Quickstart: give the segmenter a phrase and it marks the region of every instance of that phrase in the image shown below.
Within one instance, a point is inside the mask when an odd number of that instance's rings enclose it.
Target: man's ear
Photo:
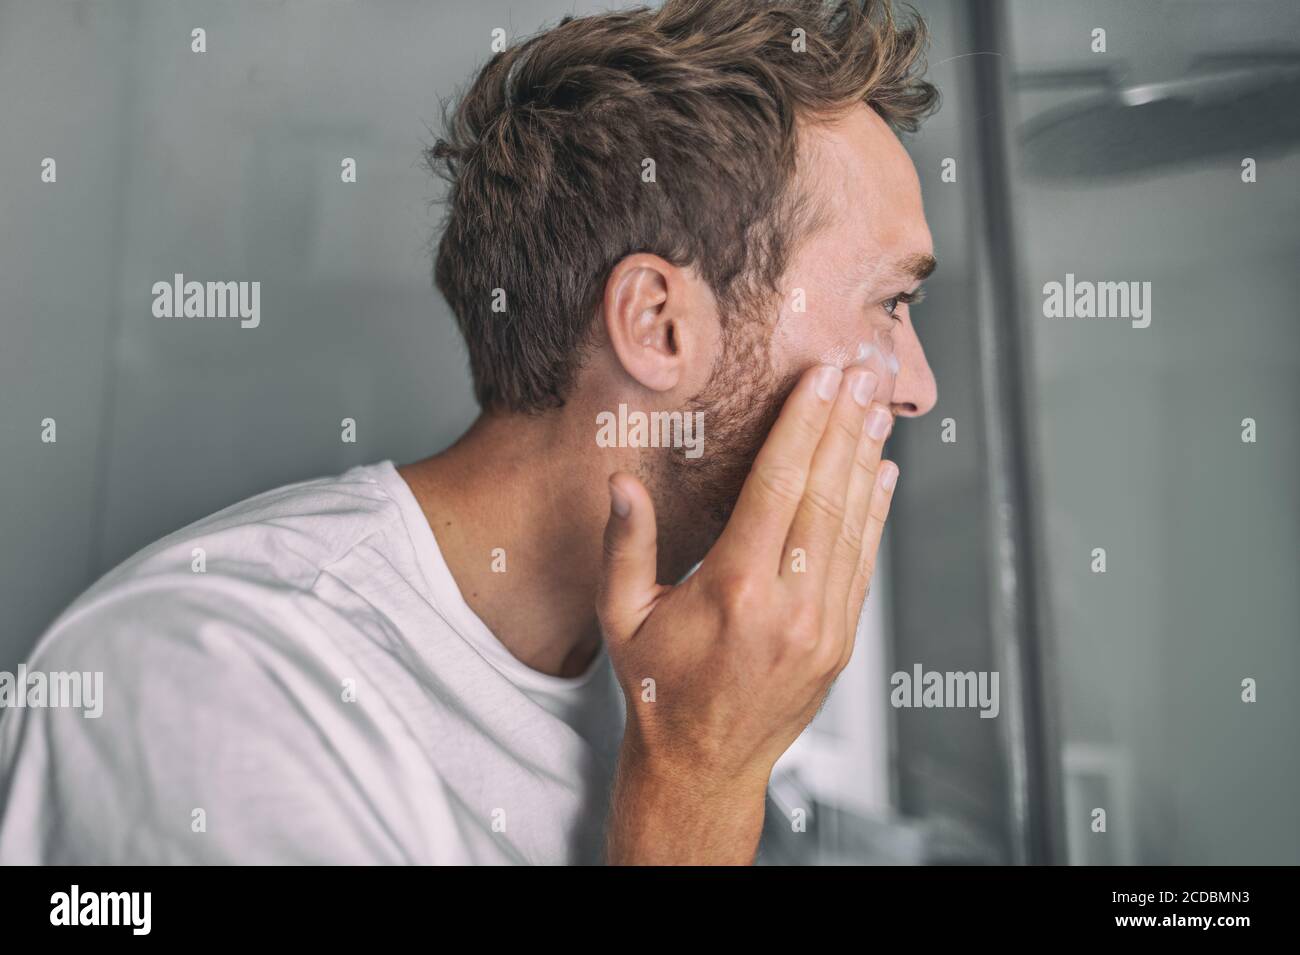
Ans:
[[[603,301],[605,327],[617,359],[626,373],[645,388],[660,392],[670,391],[682,382],[690,350],[696,346],[688,317],[690,294],[687,275],[682,270],[656,255],[638,253],[626,257],[616,264],[606,282]]]

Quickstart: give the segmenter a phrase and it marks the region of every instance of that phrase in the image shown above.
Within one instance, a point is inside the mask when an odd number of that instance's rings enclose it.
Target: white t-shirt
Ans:
[[[515,659],[464,602],[417,501],[390,461],[267,492],[215,514],[148,547],[100,580],[57,620],[26,664],[28,672],[103,672],[102,715],[90,719],[74,708],[11,708],[0,722],[0,863],[596,863],[601,857],[609,786],[623,729],[623,699],[603,647],[585,675],[570,679],[541,674]]]

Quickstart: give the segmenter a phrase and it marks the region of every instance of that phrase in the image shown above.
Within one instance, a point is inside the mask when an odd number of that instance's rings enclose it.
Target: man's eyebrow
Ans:
[[[933,255],[928,253],[918,253],[903,259],[897,266],[898,271],[913,278],[917,281],[922,281],[929,277],[937,267],[937,261]]]

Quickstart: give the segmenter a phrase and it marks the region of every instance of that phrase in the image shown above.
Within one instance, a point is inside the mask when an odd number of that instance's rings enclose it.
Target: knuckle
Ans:
[[[852,553],[857,554],[861,549],[864,542],[864,536],[863,529],[852,521],[845,521],[841,528],[841,541]]]
[[[810,486],[805,493],[804,498],[814,514],[828,519],[834,522],[842,522],[845,514],[845,506],[842,499],[827,494],[819,488]]]
[[[797,607],[787,615],[783,631],[786,646],[795,652],[803,654],[813,651],[820,641],[822,628],[821,611],[814,604],[806,603]]]
[[[766,495],[778,502],[789,504],[797,502],[803,495],[804,476],[802,470],[793,464],[783,463],[766,463],[756,467],[755,476],[759,486]]]
[[[841,642],[833,640],[826,640],[819,645],[814,654],[812,662],[815,672],[832,677],[841,670],[844,659],[844,648]]]
[[[753,610],[760,596],[758,582],[750,575],[739,573],[731,573],[717,579],[714,584],[714,598],[727,619],[734,619]]]
[[[883,525],[886,521],[889,512],[891,500],[891,492],[886,492],[879,488],[874,488],[872,493],[872,497],[869,508],[869,517]]]
[[[821,416],[811,412],[806,411],[795,418],[795,424],[799,438],[803,443],[814,446],[821,436],[824,430],[824,420]]]
[[[835,417],[833,425],[842,438],[856,446],[862,433],[862,429],[860,419],[856,422],[846,415]]]
[[[871,479],[871,486],[875,486],[876,471],[879,465],[878,452],[874,452],[869,442],[864,441],[859,444],[855,458],[855,464],[865,475]]]

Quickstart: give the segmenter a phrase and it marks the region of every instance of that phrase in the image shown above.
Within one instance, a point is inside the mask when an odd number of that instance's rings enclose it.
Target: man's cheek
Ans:
[[[861,364],[876,373],[878,382],[874,399],[887,403],[891,399],[901,364],[897,355],[891,326],[865,327],[861,325],[831,329],[832,323],[804,322],[801,335],[799,326],[790,327],[781,343],[782,349],[778,356],[778,367],[785,373],[796,374],[816,364],[832,365],[841,369]]]
[[[817,364],[828,364],[843,368],[852,363],[862,341],[862,329],[845,320],[842,313],[838,314],[824,307],[812,308],[805,312],[797,312],[789,302],[781,314],[774,337],[777,367],[783,372],[795,373]]]

